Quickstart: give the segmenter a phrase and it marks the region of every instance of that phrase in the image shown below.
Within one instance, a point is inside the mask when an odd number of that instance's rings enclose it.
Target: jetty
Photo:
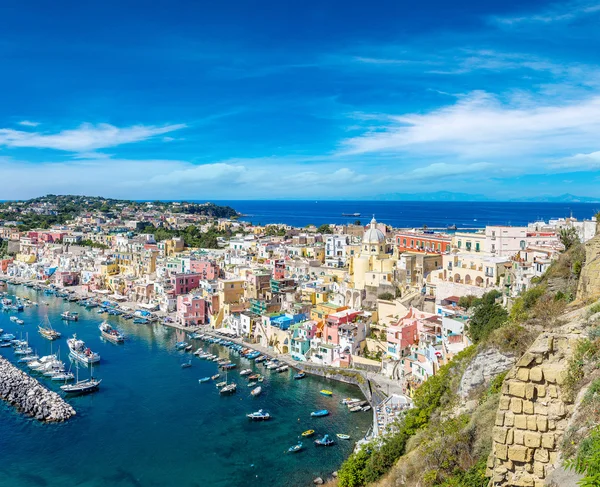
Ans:
[[[57,393],[49,390],[43,386],[35,379],[31,377],[16,367],[7,360],[0,357],[0,398],[12,405],[20,412],[32,417],[41,422],[63,422],[76,415],[76,411]]]

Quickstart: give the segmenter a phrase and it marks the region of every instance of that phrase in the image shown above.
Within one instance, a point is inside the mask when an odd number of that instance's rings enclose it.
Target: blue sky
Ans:
[[[282,198],[367,199],[381,194],[450,191],[482,194],[499,199],[566,193],[600,197],[600,0],[563,2],[489,1],[357,2],[353,1],[285,2],[271,0],[216,2],[170,0],[150,2],[3,2],[0,6],[0,199],[25,198],[48,193],[77,193],[129,198],[258,199]]]

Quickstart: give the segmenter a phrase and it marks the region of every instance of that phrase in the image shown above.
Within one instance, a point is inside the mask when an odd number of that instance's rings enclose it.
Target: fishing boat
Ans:
[[[350,438],[350,436],[346,434],[343,434],[339,433],[335,435],[340,439],[345,440],[349,440]]]
[[[91,378],[79,381],[73,384],[66,384],[60,387],[64,392],[74,394],[82,394],[92,392],[98,390],[100,384],[102,380],[98,380],[91,377]]]
[[[78,313],[76,312],[66,311],[61,314],[61,318],[66,321],[78,321],[79,317]]]
[[[231,383],[222,388],[219,392],[221,394],[231,394],[236,392],[237,387],[235,383]]]
[[[300,371],[300,372],[296,374],[293,376],[294,380],[298,380],[302,379],[306,377],[306,373],[304,371]]]
[[[240,375],[243,376],[249,375],[253,372],[252,371],[251,369],[242,369],[244,370],[240,371]]]
[[[311,437],[315,432],[315,430],[309,429],[311,430],[307,430],[302,433],[301,436],[306,437]]]
[[[104,321],[98,327],[101,333],[102,337],[114,343],[124,343],[124,335],[116,329],[111,326],[108,322]]]
[[[271,418],[270,414],[262,409],[258,411],[253,413],[247,414],[247,416],[250,420],[257,421],[265,421],[271,419]]]
[[[334,440],[329,437],[330,436],[326,434],[321,438],[314,441],[315,445],[320,446],[332,446],[335,442]]]
[[[205,377],[200,379],[199,378],[199,383],[206,383],[210,381],[211,379],[211,377]]]
[[[332,396],[333,392],[329,390],[321,390],[320,393],[321,394],[325,396],[329,396],[328,397]]]
[[[74,333],[73,337],[67,340],[67,344],[69,348],[71,356],[85,364],[91,364],[99,362],[101,357],[98,353],[93,352],[90,348],[85,346],[85,341],[76,338],[78,337]]]
[[[184,369],[184,368],[188,368],[192,367],[192,365],[191,360],[187,362],[181,364],[181,368]]]
[[[322,410],[311,412],[311,417],[323,417],[329,415],[329,411],[325,409]]]
[[[53,329],[47,315],[38,327],[39,333],[45,338],[51,341],[55,340],[61,337],[61,333]]]
[[[215,380],[219,378],[220,376],[220,374],[216,374],[212,376],[211,379],[212,380],[214,381]]]
[[[254,397],[255,397],[261,394],[262,390],[262,388],[263,387],[259,386],[257,387],[251,391],[251,395]]]
[[[302,450],[303,448],[303,444],[304,443],[300,442],[295,445],[288,448],[288,452],[292,453],[296,453]]]

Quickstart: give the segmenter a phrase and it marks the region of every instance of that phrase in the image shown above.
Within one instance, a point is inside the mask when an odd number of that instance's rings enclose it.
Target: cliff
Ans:
[[[585,243],[585,264],[582,269],[577,290],[577,300],[584,301],[600,297],[600,234]]]

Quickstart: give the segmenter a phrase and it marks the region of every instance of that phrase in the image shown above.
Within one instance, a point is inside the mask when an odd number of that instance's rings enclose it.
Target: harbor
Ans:
[[[97,393],[65,398],[78,414],[62,425],[31,428],[26,418],[2,402],[3,438],[0,449],[4,465],[12,465],[0,475],[0,486],[58,485],[168,485],[172,480],[162,466],[168,462],[177,471],[178,485],[191,485],[198,481],[208,485],[279,485],[282,475],[293,485],[310,485],[315,477],[329,478],[370,427],[372,416],[368,412],[353,413],[340,401],[347,397],[362,397],[358,388],[308,374],[303,380],[293,380],[295,370],[275,372],[219,344],[190,339],[188,333],[159,323],[137,324],[120,316],[98,314],[96,310],[28,287],[8,284],[8,294],[37,302],[17,314],[26,323],[21,326],[10,321],[11,313],[0,313],[0,328],[17,336],[29,334],[29,345],[39,355],[57,353],[84,380],[92,375],[103,381]],[[87,365],[68,359],[67,341],[74,334],[102,357],[99,363]],[[233,395],[221,395],[213,383],[199,383],[199,379],[218,374],[223,381],[236,382],[238,387]],[[215,363],[192,356],[198,348],[236,364],[236,368],[225,372]],[[104,320],[125,335],[124,343],[115,343],[102,337],[99,326]],[[51,342],[36,331],[47,314],[50,325],[63,336]],[[252,396],[248,378],[256,374],[264,376],[260,395]],[[246,416],[262,409],[273,417],[268,421],[249,421]],[[335,439],[336,444],[326,449],[312,443],[325,435]],[[0,355],[14,363],[18,360],[11,348],[0,348]],[[66,311],[79,313],[78,321],[61,320],[60,315]],[[40,377],[43,386],[59,393],[59,384]],[[176,349],[179,342],[194,344],[192,352]],[[303,440],[303,450],[288,455],[288,449]],[[327,408],[329,415],[313,419],[311,413]],[[315,429],[314,438],[301,440],[301,433]],[[77,464],[77,475],[59,466]],[[320,394],[321,389],[333,391],[331,398]],[[192,366],[182,370],[181,365],[191,360]],[[341,440],[337,434],[350,436],[351,440]],[[251,369],[253,374],[239,375],[245,369]]]

